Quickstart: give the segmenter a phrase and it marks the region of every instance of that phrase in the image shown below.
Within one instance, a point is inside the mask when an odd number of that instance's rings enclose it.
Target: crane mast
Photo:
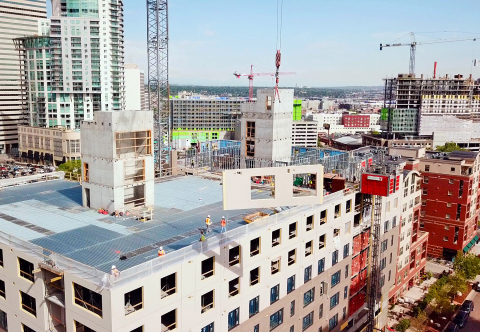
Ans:
[[[168,0],[147,0],[147,39],[148,61],[148,102],[149,110],[154,112],[154,142],[154,150],[157,174],[161,177],[168,174],[169,170],[164,168],[168,161],[168,155],[171,143],[171,121],[169,97],[170,93],[169,89],[168,70]]]

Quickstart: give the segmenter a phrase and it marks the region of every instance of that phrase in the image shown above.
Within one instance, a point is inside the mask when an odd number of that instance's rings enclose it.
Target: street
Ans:
[[[472,292],[467,298],[468,299],[472,300],[474,303],[474,309],[470,315],[470,317],[466,325],[462,330],[462,331],[469,332],[480,332],[480,297],[479,292],[473,291]]]

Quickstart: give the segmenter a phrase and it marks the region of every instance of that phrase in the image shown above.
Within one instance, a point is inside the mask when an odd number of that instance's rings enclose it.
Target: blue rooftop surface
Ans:
[[[108,216],[100,214],[93,210],[81,207],[81,187],[78,183],[60,180],[8,188],[0,193],[0,227],[1,231],[105,272],[109,272],[112,264],[123,270],[157,257],[158,246],[163,246],[166,252],[180,249],[199,240],[200,230],[205,229],[205,217],[210,214],[213,224],[213,232],[206,236],[212,236],[220,232],[220,221],[223,215],[227,218],[227,230],[245,225],[243,217],[256,210],[223,211],[222,194],[222,187],[219,181],[196,177],[179,177],[155,184],[155,201],[153,220],[144,223],[130,218]],[[119,260],[122,255],[128,256],[126,260]],[[258,191],[259,196],[264,194]]]

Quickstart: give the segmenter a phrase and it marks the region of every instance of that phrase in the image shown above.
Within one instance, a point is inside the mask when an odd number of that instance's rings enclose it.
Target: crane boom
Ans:
[[[466,41],[476,41],[478,37],[471,38],[448,39],[444,39],[432,41],[420,42],[415,41],[414,33],[412,31],[411,35],[412,41],[409,43],[380,44],[380,52],[385,47],[410,46],[410,57],[409,70],[409,74],[414,74],[415,70],[416,46],[419,45],[423,45],[443,43],[453,42]]]

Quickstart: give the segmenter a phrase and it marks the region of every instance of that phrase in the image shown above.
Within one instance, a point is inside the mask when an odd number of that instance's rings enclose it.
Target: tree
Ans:
[[[58,166],[58,170],[61,171],[63,171],[67,173],[80,173],[81,171],[81,160],[75,160],[71,161],[68,161]]]
[[[462,151],[466,151],[468,150],[459,147],[456,143],[452,142],[448,142],[443,146],[437,146],[435,151],[444,152]]]
[[[463,252],[459,251],[458,252],[454,262],[454,271],[463,275],[466,280],[473,280],[476,276],[480,274],[480,258],[472,254],[463,255]]]
[[[450,313],[451,309],[451,300],[450,293],[452,286],[446,283],[436,289],[434,295],[433,300],[430,304],[434,311],[439,314],[445,314]]]
[[[395,328],[395,330],[400,332],[404,332],[408,329],[410,325],[410,321],[408,319],[404,319],[400,321]]]
[[[372,135],[379,135],[380,133],[380,132],[373,130],[372,129],[372,133],[371,131]]]
[[[458,292],[465,293],[468,289],[467,285],[467,281],[463,274],[459,271],[449,276],[448,284],[451,286],[450,293],[450,295],[453,299]]]
[[[428,322],[428,317],[425,311],[420,311],[416,317],[412,317],[410,320],[410,329],[411,329],[416,332],[425,332]]]

